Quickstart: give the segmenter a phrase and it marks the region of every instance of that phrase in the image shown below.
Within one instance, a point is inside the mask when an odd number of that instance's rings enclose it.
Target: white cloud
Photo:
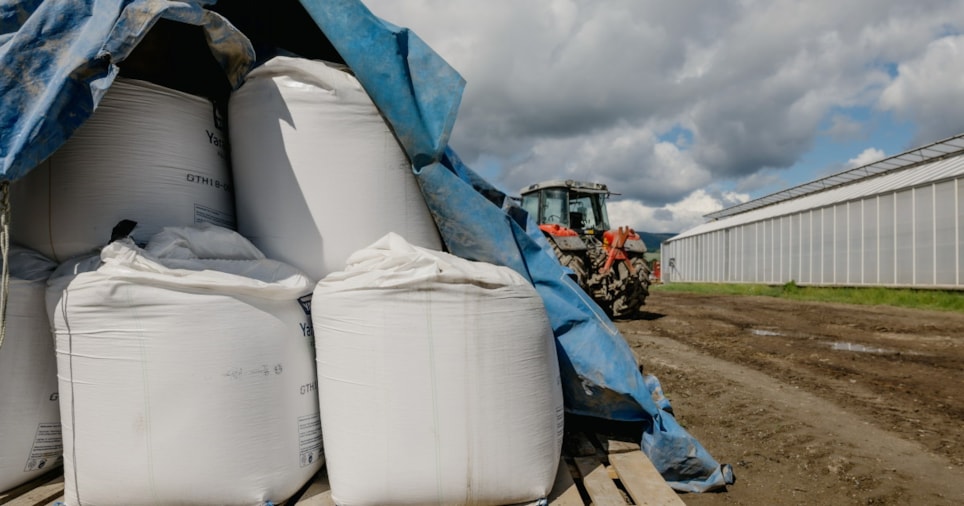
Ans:
[[[850,169],[859,167],[879,161],[886,157],[885,151],[875,148],[867,148],[856,157],[848,160],[845,168]]]
[[[546,138],[534,140],[531,147],[526,152],[525,160],[517,163],[504,173],[502,180],[512,190],[540,181],[552,179],[573,179],[605,183],[614,191],[635,199],[642,200],[654,205],[675,201],[689,194],[693,188],[711,183],[711,174],[694,161],[690,152],[682,150],[671,142],[661,141],[647,128],[613,128],[613,129],[573,138]]]
[[[898,76],[881,94],[879,106],[919,125],[916,144],[920,144],[937,141],[964,131],[964,102],[960,99],[964,88],[964,35],[943,37],[930,43],[921,55],[898,66]]]
[[[920,138],[929,140],[964,131],[964,102],[958,100],[964,74],[961,36],[948,34],[964,33],[964,2],[957,0],[810,0],[737,0],[668,2],[655,0],[366,0],[376,14],[415,31],[468,80],[451,143],[470,167],[484,163],[495,185],[514,192],[523,185],[546,179],[572,178],[605,182],[644,209],[658,209],[680,217],[686,212],[670,208],[714,187],[764,188],[777,182],[788,167],[795,166],[823,134],[835,139],[858,139],[871,128],[871,120],[852,111],[887,111],[915,123]],[[912,146],[887,147],[891,153]]]
[[[658,207],[651,207],[634,200],[611,200],[608,207],[612,227],[628,225],[638,231],[679,233],[706,222],[703,215],[749,200],[749,194],[728,193],[713,195],[702,189],[698,189],[677,202]]]

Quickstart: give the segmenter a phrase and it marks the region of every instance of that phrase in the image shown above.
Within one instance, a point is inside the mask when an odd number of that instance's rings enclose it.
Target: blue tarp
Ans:
[[[3,101],[0,110],[0,179],[17,180],[62,145],[89,116],[118,73],[118,63],[124,60],[158,20],[166,19],[203,27],[213,56],[222,66],[228,80],[235,85],[240,84],[254,58],[254,52],[245,36],[219,15],[202,7],[210,2],[184,2],[161,0],[53,0],[25,2],[16,0],[0,0],[0,95]]]
[[[640,374],[633,353],[609,318],[566,274],[533,221],[507,197],[464,165],[447,145],[465,84],[460,75],[413,33],[377,18],[358,0],[300,0],[304,10],[359,79],[390,124],[413,163],[413,169],[448,249],[461,257],[508,266],[529,278],[544,300],[557,342],[568,412],[619,421],[642,422],[641,446],[669,483],[678,490],[698,492],[720,488],[733,480],[730,466],[720,466],[698,442],[678,425],[655,377]],[[202,27],[212,54],[232,86],[238,86],[256,58],[250,41],[224,17],[206,8],[215,2],[148,0],[74,0],[18,1],[0,0],[0,92],[4,98],[0,114],[0,179],[17,180],[58,148],[88,117],[117,74],[119,66],[160,18]]]

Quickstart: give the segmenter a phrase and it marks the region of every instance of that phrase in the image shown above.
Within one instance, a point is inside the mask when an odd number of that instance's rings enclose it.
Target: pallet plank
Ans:
[[[553,487],[547,499],[550,506],[584,506],[584,503],[576,486],[567,464],[564,459],[560,459]]]
[[[7,506],[41,506],[45,505],[52,500],[64,494],[64,477],[61,475],[54,480],[36,487],[22,495],[4,503]]]
[[[335,506],[335,502],[333,501],[330,490],[319,493],[309,498],[303,499],[296,503],[297,506]]]
[[[63,472],[57,472],[50,472],[35,478],[27,482],[10,489],[4,491],[0,491],[0,505],[5,504],[14,499],[41,485],[55,480],[58,475],[62,476]]]
[[[679,506],[685,504],[671,487],[665,481],[644,453],[638,452],[616,453],[609,455],[610,463],[616,471],[623,485],[637,505],[656,506]]]
[[[614,439],[610,439],[603,435],[597,434],[596,435],[597,440],[600,441],[604,451],[608,454],[632,452],[633,451],[640,451],[640,445],[637,443],[628,442]]]
[[[587,457],[598,454],[596,448],[585,434],[581,432],[567,433],[566,448],[571,456],[576,457]]]
[[[327,474],[327,466],[316,475],[311,484],[305,492],[295,504],[295,506],[336,506],[331,496],[331,489],[329,480]]]
[[[625,506],[627,502],[609,475],[605,467],[596,457],[576,457],[574,460],[579,471],[583,478],[583,484],[589,495],[594,506]]]

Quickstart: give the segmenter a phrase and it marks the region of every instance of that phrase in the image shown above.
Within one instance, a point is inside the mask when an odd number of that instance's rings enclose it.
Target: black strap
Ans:
[[[128,219],[124,219],[114,226],[109,243],[128,237],[137,225],[137,222]]]

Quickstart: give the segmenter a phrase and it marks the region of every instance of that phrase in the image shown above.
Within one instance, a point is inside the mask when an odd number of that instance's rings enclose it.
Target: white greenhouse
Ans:
[[[661,244],[662,282],[714,282],[781,284],[793,281],[799,285],[888,286],[953,289],[964,287],[964,134],[707,215],[711,221],[684,232]]]

